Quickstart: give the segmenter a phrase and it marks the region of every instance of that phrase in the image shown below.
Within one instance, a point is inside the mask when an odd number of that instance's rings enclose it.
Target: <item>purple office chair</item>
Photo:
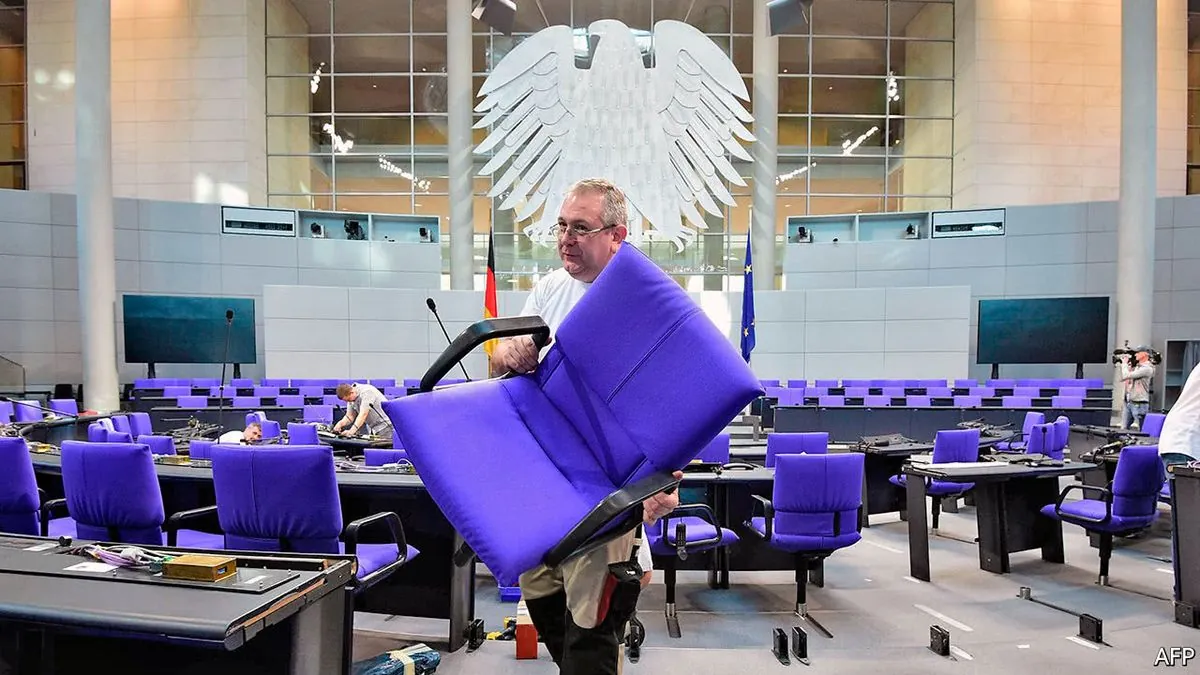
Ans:
[[[211,450],[216,445],[216,441],[209,439],[192,439],[189,443],[189,458],[199,460],[207,460],[211,459]]]
[[[212,469],[218,516],[228,550],[277,551],[355,555],[358,559],[357,588],[365,588],[384,578],[417,555],[418,551],[406,543],[402,522],[394,512],[379,513],[352,522],[344,527],[333,458],[327,445],[294,445],[266,448],[217,445],[212,448]],[[382,544],[359,543],[359,531],[370,525],[384,525],[391,535],[391,542]]]
[[[956,429],[954,430],[940,430],[936,433],[932,455],[933,464],[978,461],[980,433],[978,429]],[[938,530],[942,498],[961,496],[974,487],[974,483],[958,483],[925,478],[926,494],[932,498],[931,523],[933,531]],[[890,477],[889,481],[898,487],[906,488],[907,475],[902,473]]]
[[[128,414],[131,435],[135,437],[143,435],[153,435],[153,430],[149,414],[145,412],[132,412]]]
[[[364,450],[364,464],[367,466],[380,466],[409,461],[408,454],[404,449],[372,448],[368,448]]]
[[[891,386],[882,388],[882,395],[893,398],[903,398],[905,395],[905,389],[901,386]]]
[[[235,396],[232,400],[232,408],[258,408],[261,404],[259,397],[255,396],[250,396],[246,397],[240,396]]]
[[[1056,408],[1071,409],[1078,409],[1083,407],[1083,399],[1080,397],[1060,395],[1056,395],[1051,398],[1051,405]]]
[[[303,408],[305,404],[304,401],[304,397],[300,395],[280,395],[276,398],[276,402],[279,407],[290,408]]]
[[[1008,440],[1000,441],[994,444],[994,448],[1001,451],[1016,450],[1021,450],[1027,442],[1029,436],[1034,425],[1045,424],[1045,414],[1041,412],[1030,411],[1025,414],[1021,432],[1010,437]]]
[[[926,387],[925,394],[930,397],[944,398],[948,398],[953,395],[953,391],[951,388],[943,386],[937,386],[933,387]]]
[[[280,388],[276,387],[257,386],[253,388],[255,398],[256,397],[263,398],[277,398],[280,394]]]
[[[382,391],[385,396],[391,398],[401,397],[407,395],[407,391],[405,388],[393,386],[383,387]]]
[[[1087,393],[1087,389],[1084,387],[1076,387],[1068,386],[1058,388],[1058,395],[1061,396],[1077,397],[1081,399],[1086,397]]]
[[[666,595],[665,615],[669,635],[673,638],[681,638],[681,633],[676,608],[676,560],[684,560],[688,555],[731,545],[739,541],[738,536],[730,529],[720,527],[718,519],[706,503],[682,504],[653,526],[646,527],[646,543],[652,554],[664,558],[663,570]],[[724,465],[730,462],[730,434],[721,433],[705,446],[696,459],[703,462]],[[714,570],[716,562],[715,556],[711,561]]]
[[[176,405],[180,408],[206,408],[209,400],[207,396],[181,396],[176,398]]]
[[[167,436],[141,435],[136,438],[136,442],[147,446],[153,455],[176,455],[176,450],[173,437]]]
[[[173,398],[188,397],[192,395],[192,388],[189,386],[168,386],[163,388],[163,396],[166,398]]]
[[[953,397],[954,407],[967,408],[982,407],[982,401],[980,396],[965,395],[958,395]]]
[[[297,387],[300,395],[306,397],[325,397],[323,386],[306,385]]]
[[[931,407],[931,397],[922,395],[908,395],[905,397],[906,407]]]
[[[61,450],[63,484],[69,511],[76,524],[76,537],[89,540],[158,546],[164,545],[164,528],[166,545],[187,548],[213,549],[221,547],[221,536],[182,528],[183,524],[190,520],[211,514],[216,507],[209,507],[173,514],[170,519],[165,518],[161,492],[150,449],[144,444],[126,443],[94,443],[68,440],[63,442]]]
[[[110,419],[104,418],[88,424],[87,437],[89,442],[108,442],[109,433],[115,431]]]
[[[995,389],[991,387],[983,387],[975,386],[968,389],[969,395],[976,396],[982,398],[993,398],[995,395]]]
[[[824,395],[818,397],[818,407],[843,407],[845,404],[845,397],[837,395]]]
[[[110,418],[115,431],[132,435],[132,428],[128,416],[124,414],[119,415],[114,415]]]
[[[751,495],[762,509],[761,517],[753,513],[745,525],[772,547],[796,556],[796,614],[810,622],[829,638],[833,635],[806,612],[806,588],[809,572],[818,571],[817,584],[823,586],[823,560],[837,550],[852,545],[861,539],[860,531],[864,464],[864,455],[860,453],[824,454],[791,454],[778,457],[771,501],[759,495]]]
[[[43,503],[43,494],[37,486],[35,474],[26,441],[20,437],[0,437],[0,532],[36,536],[51,536],[70,535],[74,533],[74,522],[69,518],[53,518],[53,512],[60,509],[65,511],[65,500],[54,500]]]
[[[303,409],[303,418],[304,422],[312,422],[329,424],[333,424],[333,407],[321,405],[305,405]]]
[[[641,525],[641,501],[677,486],[672,472],[686,466],[734,417],[764,391],[738,351],[674,280],[637,248],[625,243],[563,322],[538,368],[532,374],[465,384],[435,391],[433,386],[473,348],[492,338],[529,334],[544,343],[550,331],[538,316],[481,321],[466,330],[424,375],[419,393],[382,404],[428,491],[467,544],[455,560],[466,565],[474,551],[503,586],[514,586],[520,574],[542,563],[554,568],[571,556]]]
[[[58,413],[68,416],[78,416],[79,412],[78,405],[75,399],[50,399],[48,403],[48,407]]]
[[[289,445],[320,445],[319,438],[317,432],[317,425],[310,423],[288,423],[287,428]]]
[[[772,432],[767,435],[765,466],[769,468],[775,466],[777,456],[783,454],[824,454],[828,452],[829,436],[828,432],[810,432],[796,433]]]
[[[1002,406],[1008,408],[1027,408],[1032,407],[1032,397],[1011,395],[1002,397]]]
[[[1069,440],[1070,428],[1070,423],[1068,418],[1064,416],[1059,416],[1053,423],[1054,434],[1049,447],[1042,452],[1055,460],[1063,460]]]
[[[216,387],[221,385],[221,381],[217,378],[191,378],[191,385],[194,387]]]
[[[253,378],[236,378],[230,380],[230,385],[236,388],[244,388],[255,387]],[[264,386],[271,386],[265,384],[264,382]]]
[[[844,389],[844,393],[845,397],[862,398],[869,395],[869,387],[865,386],[849,386]]]
[[[15,421],[18,423],[32,423],[42,421],[45,417],[43,411],[36,407],[34,401],[14,400],[12,402],[14,406]]]
[[[12,422],[14,409],[12,403],[8,401],[0,401],[0,425],[8,424]]]
[[[1017,397],[1027,397],[1031,399],[1033,398],[1040,397],[1040,387],[1034,386],[1018,386],[1013,389],[1013,395]]]
[[[1082,527],[1086,530],[1100,535],[1100,565],[1098,585],[1108,585],[1109,561],[1111,557],[1113,536],[1130,534],[1148,527],[1157,518],[1157,502],[1166,474],[1157,446],[1126,446],[1120,453],[1113,480],[1107,487],[1074,484],[1064,488],[1055,503],[1044,506],[1041,510],[1042,515]],[[1098,499],[1082,499],[1070,502],[1063,501],[1073,489],[1096,495]]]
[[[863,405],[867,407],[890,407],[891,403],[891,397],[884,395],[869,395],[864,397]]]
[[[1147,413],[1144,418],[1141,426],[1140,431],[1153,438],[1159,438],[1164,423],[1166,415],[1162,413]]]
[[[393,378],[380,378],[378,379],[371,379],[367,382],[373,386],[382,390],[385,388],[396,386],[396,380]]]

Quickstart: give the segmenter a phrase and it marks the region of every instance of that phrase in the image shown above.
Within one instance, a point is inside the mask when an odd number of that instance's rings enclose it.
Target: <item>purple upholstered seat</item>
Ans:
[[[194,439],[189,442],[189,457],[192,459],[201,459],[206,460],[211,458],[211,449],[216,445],[216,441],[209,439]]]
[[[929,396],[919,395],[908,395],[905,397],[906,403],[906,407],[931,407],[931,399]]]
[[[208,405],[208,396],[181,396],[176,399],[176,407],[185,408],[206,408]]]
[[[39,409],[33,401],[13,400],[15,421],[19,423],[29,423],[42,421],[45,416],[42,410]]]
[[[235,378],[230,380],[230,385],[236,388],[249,388],[255,386],[252,378]],[[264,386],[272,386],[270,385],[266,385],[264,382]]]
[[[821,407],[841,407],[845,405],[845,397],[837,395],[823,395],[818,397],[818,405]]]
[[[169,386],[163,388],[163,396],[167,398],[173,398],[188,397],[192,395],[192,388],[189,386]]]
[[[966,396],[958,395],[953,397],[955,407],[968,408],[979,407],[983,404],[980,396],[974,396],[970,395]]]
[[[299,395],[306,397],[324,397],[324,387],[320,386],[307,385],[298,387]]]
[[[1150,526],[1158,515],[1157,502],[1166,474],[1157,446],[1134,446],[1125,446],[1120,454],[1112,483],[1107,487],[1074,484],[1063,489],[1056,503],[1046,505],[1041,510],[1042,515],[1080,526],[1086,530],[1100,534],[1100,584],[1106,584],[1113,536],[1135,532]],[[1082,499],[1068,502],[1063,500],[1073,490],[1080,490],[1086,495],[1090,493],[1099,499]]]
[[[377,378],[375,379],[369,379],[368,383],[382,390],[387,387],[396,387],[396,380],[393,378]]]
[[[288,423],[287,428],[289,445],[319,445],[320,443],[317,433],[317,428],[315,424],[309,423]]]
[[[945,463],[978,462],[980,433],[978,429],[955,429],[953,430],[940,430],[936,433],[931,461],[936,464]],[[926,479],[926,494],[932,498],[931,526],[935,529],[939,528],[940,498],[961,495],[973,488],[975,483],[958,483],[933,479]],[[889,481],[900,487],[906,487],[907,474],[902,474],[890,476]]]
[[[153,434],[152,424],[148,413],[144,412],[132,412],[128,414],[131,435],[135,437],[143,435],[149,435]]]
[[[863,405],[869,407],[889,407],[891,404],[891,397],[884,395],[869,395],[864,397]]]
[[[281,395],[276,398],[276,402],[279,407],[301,408],[305,405],[303,396],[299,395]]]
[[[75,399],[50,399],[47,406],[58,413],[61,413],[66,416],[78,416],[79,412],[78,405]]]
[[[1031,399],[1040,396],[1040,388],[1036,386],[1018,386],[1013,389],[1013,395],[1016,397],[1026,397]]]
[[[176,449],[173,437],[167,436],[141,435],[136,438],[137,443],[147,445],[153,455],[176,455]]]
[[[0,425],[8,424],[13,421],[13,404],[8,401],[0,401]]]
[[[256,408],[262,405],[258,396],[235,396],[232,400],[232,408]]]
[[[893,398],[903,398],[905,395],[905,388],[901,386],[891,386],[882,388],[882,395]]]
[[[843,394],[847,397],[862,398],[869,395],[869,387],[863,386],[855,386],[851,387],[846,387]]]
[[[827,389],[831,388],[835,388],[841,385],[838,379],[817,379],[814,383],[815,387]]]
[[[42,522],[42,505],[26,440],[20,437],[0,437],[0,532],[37,536],[47,533]],[[73,534],[74,524],[68,517],[50,520],[48,529],[51,534]]]
[[[364,462],[366,466],[381,466],[405,461],[409,461],[407,452],[403,449],[373,448],[368,448],[364,450]]]
[[[305,422],[312,422],[332,424],[334,415],[332,406],[316,405],[305,405],[303,409],[303,418]]]
[[[1162,413],[1147,413],[1144,418],[1140,430],[1153,438],[1159,438],[1164,423],[1166,415]]]
[[[261,382],[262,386],[267,386],[283,388],[289,386],[289,379],[271,378],[264,378]]]
[[[133,431],[129,419],[127,415],[122,414],[120,415],[114,415],[110,418],[115,431],[132,435]]]
[[[1056,408],[1073,409],[1083,408],[1083,400],[1081,397],[1058,395],[1052,397],[1051,401],[1051,405]]]
[[[995,395],[995,389],[991,387],[983,387],[975,386],[969,388],[969,395],[984,398],[993,398]]]
[[[102,418],[88,425],[87,437],[89,442],[108,442],[109,432],[114,432],[115,430],[110,419],[106,418]]]
[[[67,440],[61,446],[62,478],[69,511],[76,524],[76,537],[83,539],[160,546],[166,543],[163,528],[165,517],[160,487],[150,450],[145,444],[127,443],[93,443]],[[178,531],[177,545],[186,548],[220,548],[222,536],[184,529]]]
[[[926,387],[925,394],[930,397],[944,398],[948,398],[953,395],[953,391],[951,388],[943,386],[937,386],[933,387]]]
[[[1087,395],[1087,389],[1084,387],[1075,387],[1069,386],[1067,387],[1060,387],[1058,390],[1058,396],[1085,398]]]
[[[764,393],[752,371],[732,344],[676,282],[639,250],[626,243],[563,322],[539,367],[532,374],[506,379],[480,381],[388,401],[383,405],[432,498],[501,585],[513,585],[519,574],[538,565],[595,508],[621,488],[644,479],[663,485],[670,473],[687,465],[745,406]],[[636,523],[616,516],[588,534],[633,527]]]
[[[788,389],[804,389],[807,385],[807,380],[801,379],[788,379],[786,384]]]
[[[1034,426],[1045,423],[1045,414],[1041,412],[1030,411],[1026,413],[1023,421],[1022,430],[1019,435],[1014,435],[1011,439],[997,442],[994,446],[997,450],[1005,451],[1010,450],[1019,450],[1023,448]]]
[[[394,514],[379,514],[357,521],[359,527],[371,522],[385,521],[395,539],[394,543],[360,544],[354,541],[343,542],[343,522],[333,458],[326,445],[294,445],[266,448],[217,445],[212,448],[212,464],[218,516],[225,539],[225,547],[230,550],[285,551],[334,554],[349,553],[358,557],[357,579],[365,586],[385,577],[418,554],[417,550],[406,543],[399,518]],[[358,527],[346,527],[347,536]]]
[[[1032,397],[1024,396],[1011,395],[1011,396],[1002,396],[1002,406],[1008,408],[1027,408],[1032,407]]]
[[[796,433],[774,432],[768,434],[766,446],[765,467],[775,467],[777,456],[784,454],[824,454],[828,451],[829,437],[828,432],[808,432]]]
[[[695,459],[700,462],[721,464],[725,464],[729,463],[731,454],[730,449],[730,434],[726,433],[720,433],[709,442]]]
[[[274,398],[280,396],[280,388],[276,387],[257,386],[253,388],[254,396],[261,398]]]
[[[755,496],[762,507],[763,516],[752,516],[746,523],[750,530],[774,548],[795,555],[797,576],[796,611],[806,616],[806,572],[821,565],[823,560],[837,550],[857,543],[861,538],[860,532],[864,457],[861,453],[840,454],[791,454],[778,456],[771,500]]]

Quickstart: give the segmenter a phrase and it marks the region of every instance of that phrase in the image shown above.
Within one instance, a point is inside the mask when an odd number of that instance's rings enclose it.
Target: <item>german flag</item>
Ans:
[[[484,306],[484,319],[498,318],[497,288],[495,274],[494,237],[492,230],[489,230],[488,250]],[[496,341],[492,339],[483,345],[490,361]]]

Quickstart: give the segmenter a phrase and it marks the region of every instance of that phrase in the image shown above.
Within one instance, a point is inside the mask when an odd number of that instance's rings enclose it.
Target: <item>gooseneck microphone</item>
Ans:
[[[43,406],[33,401],[15,399],[7,396],[0,395],[0,402],[7,402],[13,404],[14,408],[18,406],[22,406],[36,409],[42,412],[70,419],[79,419],[80,415],[70,413]]]
[[[438,323],[449,345],[453,343],[438,313],[436,304],[432,297],[428,297],[426,301],[427,306],[434,316]],[[459,365],[465,377],[469,382],[471,379],[461,361],[460,360]]]
[[[226,369],[227,364],[231,329],[234,317],[234,311],[228,308],[225,313],[226,325],[224,350],[220,383],[218,390],[219,403],[218,408],[218,434],[225,431],[223,414],[224,404],[224,393]]]

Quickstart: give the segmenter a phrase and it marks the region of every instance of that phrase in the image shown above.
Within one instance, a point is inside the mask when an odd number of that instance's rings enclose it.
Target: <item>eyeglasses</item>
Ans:
[[[596,234],[602,231],[616,227],[615,225],[605,225],[599,228],[591,229],[579,224],[571,225],[561,222],[557,224],[556,230],[558,238],[564,238],[571,236],[581,238]]]

